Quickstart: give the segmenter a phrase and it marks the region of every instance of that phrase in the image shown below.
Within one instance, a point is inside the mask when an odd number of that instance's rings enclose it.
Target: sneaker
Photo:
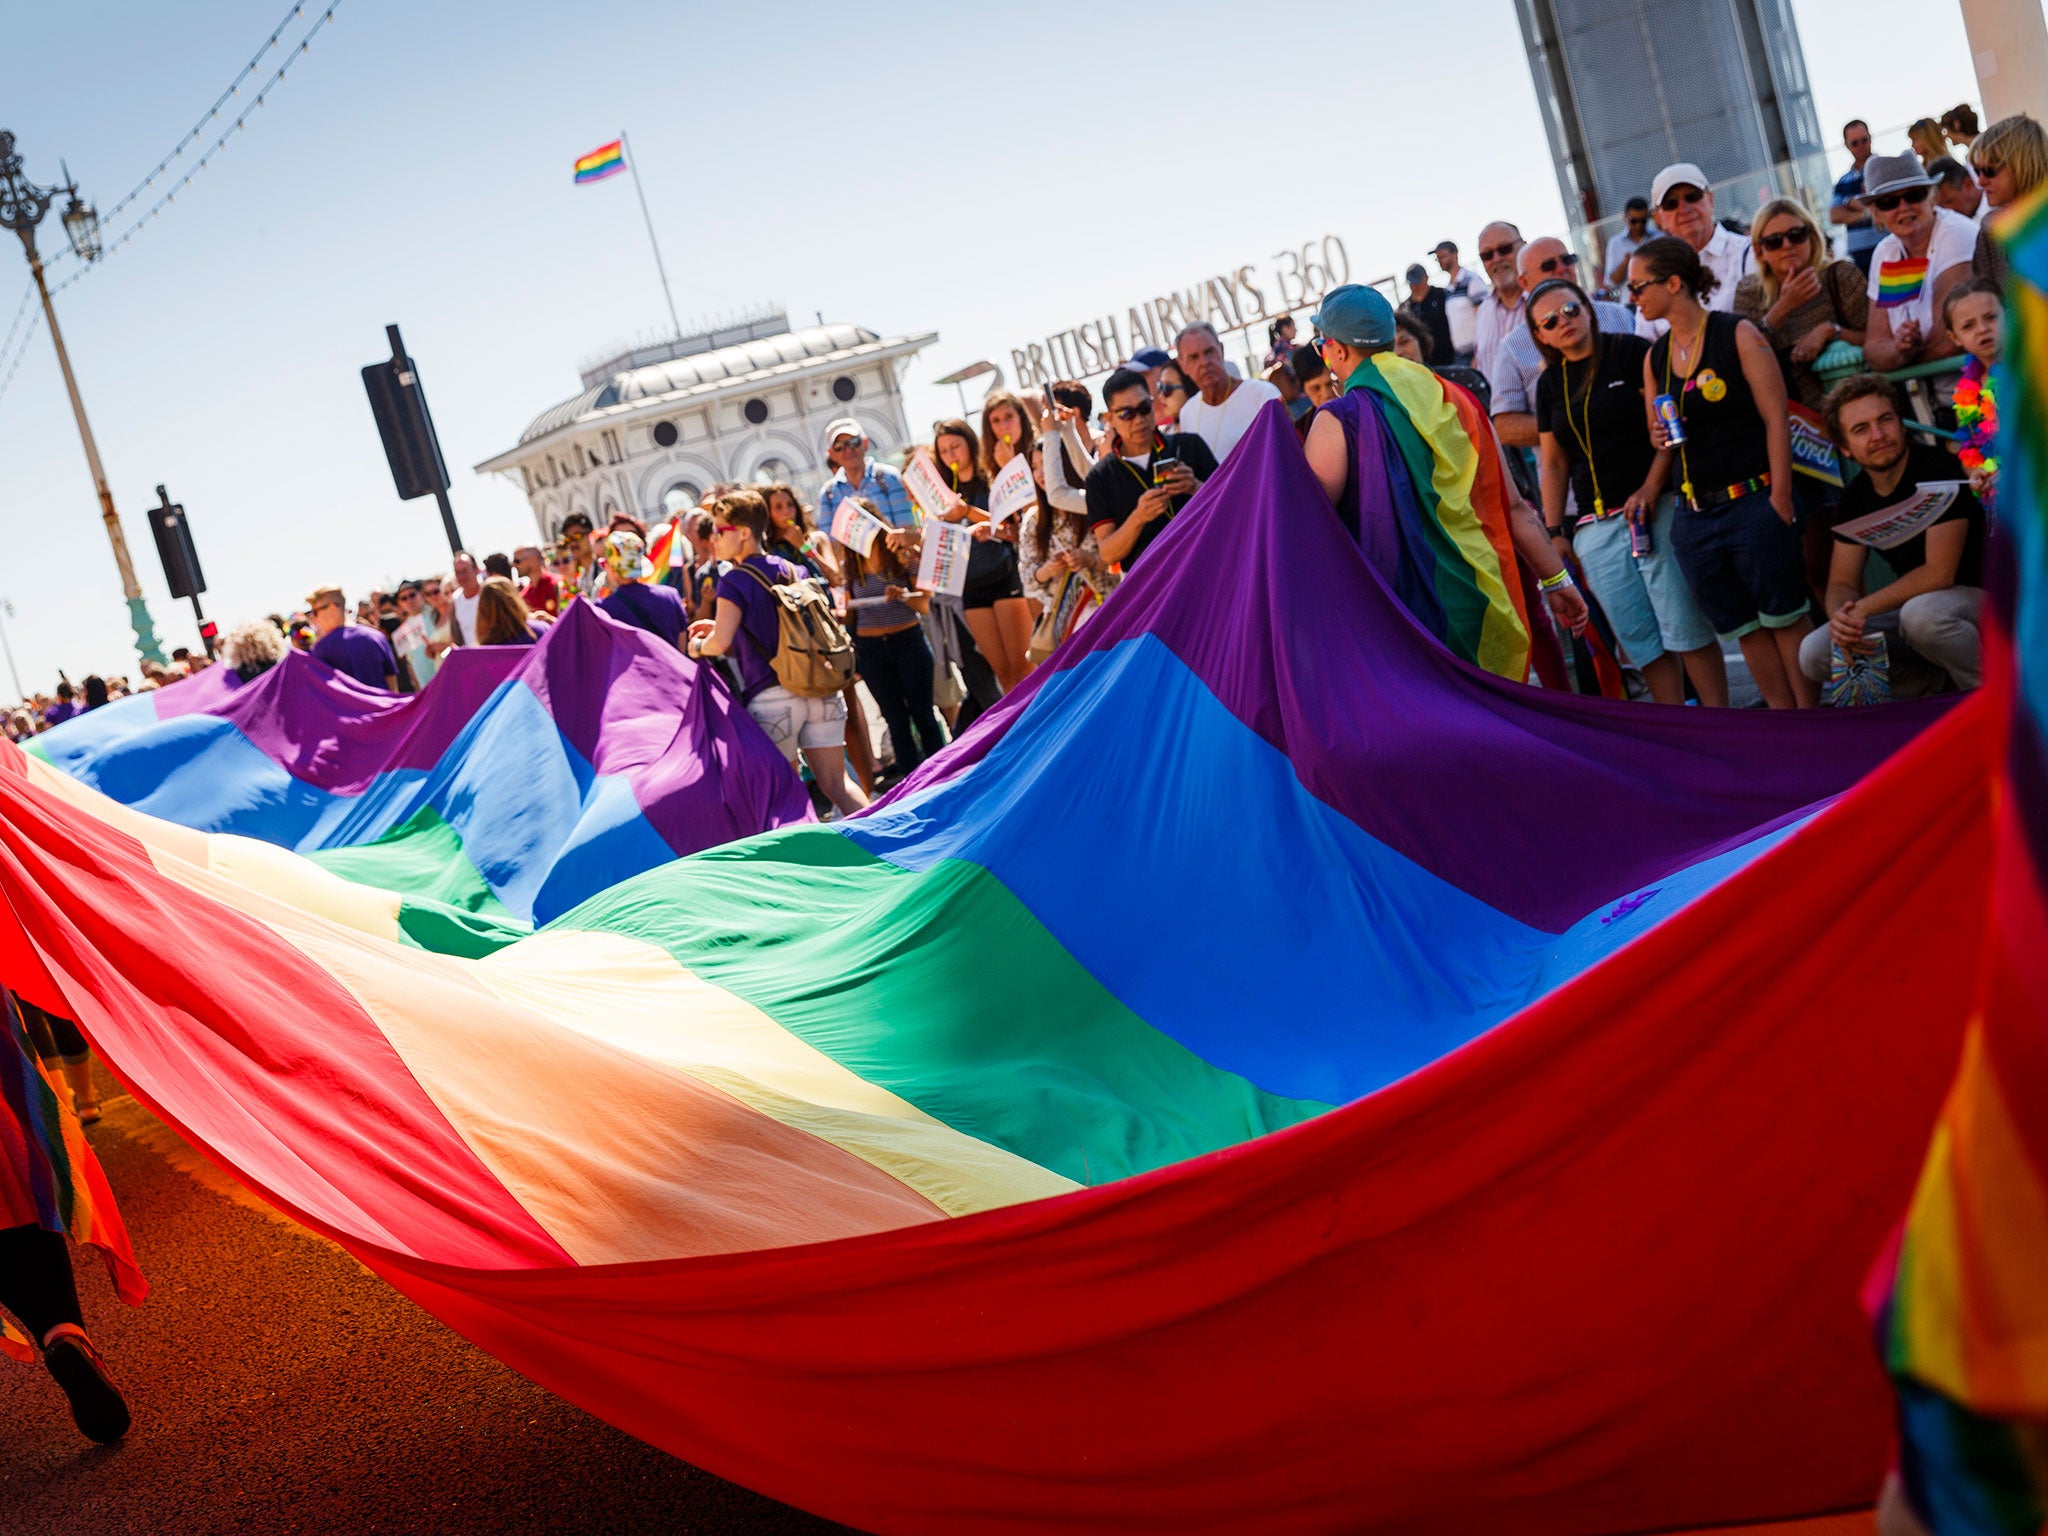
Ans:
[[[76,1425],[87,1438],[101,1444],[114,1444],[126,1434],[131,1424],[130,1412],[119,1390],[112,1383],[102,1358],[83,1332],[69,1325],[62,1325],[44,1347],[44,1364],[68,1398]]]

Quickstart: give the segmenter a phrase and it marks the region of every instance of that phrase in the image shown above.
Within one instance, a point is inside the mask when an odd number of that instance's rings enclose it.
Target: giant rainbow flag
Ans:
[[[1995,782],[1994,850],[1979,974],[1961,1057],[1899,1235],[1872,1276],[1879,1345],[1899,1392],[1900,1467],[1906,1498],[1936,1536],[2035,1536],[2048,1526],[2048,194],[2002,229],[2012,264],[2005,418],[2000,443],[2004,570],[1993,593],[1985,689],[1999,705],[1987,763]]]
[[[787,826],[643,869],[485,955],[430,954],[209,860],[202,838],[14,752],[0,759],[0,970],[33,999],[78,1018],[137,1097],[251,1186],[534,1380],[710,1470],[875,1532],[1634,1531],[1797,1516],[1867,1504],[1887,1461],[1888,1391],[1853,1303],[1866,1268],[1907,1196],[1965,1030],[1992,830],[1992,700],[1793,717],[1625,706],[1525,689],[1448,654],[1377,577],[1320,494],[1282,412],[1270,409],[1097,617],[968,735],[869,813],[842,824]]]
[[[422,693],[404,698],[364,688],[299,651],[245,685],[225,666],[165,689],[120,700],[36,738],[29,750],[82,785],[208,838],[182,847],[201,864],[435,951],[485,954],[630,875],[757,831],[811,819],[807,797],[776,749],[722,686],[657,638],[608,618],[589,604],[572,604],[538,646],[454,650]]]

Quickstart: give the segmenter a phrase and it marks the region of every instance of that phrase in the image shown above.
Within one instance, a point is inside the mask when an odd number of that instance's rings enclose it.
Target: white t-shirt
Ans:
[[[1927,252],[1927,268],[1916,292],[1908,301],[1888,306],[1889,321],[1895,335],[1908,319],[1917,319],[1923,340],[1932,336],[1934,329],[1933,298],[1940,274],[1955,266],[1972,264],[1979,229],[1971,219],[1944,208],[1936,208],[1934,226]],[[1886,265],[1905,263],[1905,249],[1898,237],[1887,233],[1872,252],[1868,293],[1873,307],[1882,303],[1881,285]]]
[[[1753,255],[1750,240],[1718,224],[1710,240],[1698,253],[1701,263],[1717,277],[1717,284],[1705,307],[1710,311],[1733,312],[1736,289],[1741,279],[1751,270]]]
[[[1196,394],[1181,407],[1175,426],[1178,431],[1200,436],[1220,465],[1248,429],[1255,415],[1267,402],[1280,399],[1279,388],[1263,379],[1240,382],[1220,406],[1211,406]]]
[[[454,611],[462,642],[467,645],[476,645],[477,627],[477,614],[482,590],[480,586],[476,596],[466,596],[457,588],[454,598]]]
[[[1482,277],[1472,269],[1461,268],[1456,278],[1446,286],[1445,313],[1454,351],[1462,354],[1469,353],[1473,346],[1478,313],[1489,297],[1490,289]]]

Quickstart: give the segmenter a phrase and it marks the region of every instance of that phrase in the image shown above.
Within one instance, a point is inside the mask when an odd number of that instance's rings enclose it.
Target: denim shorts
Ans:
[[[1787,628],[1809,615],[1809,605],[1800,535],[1777,515],[1767,491],[1703,510],[1681,506],[1673,526],[1673,547],[1698,604],[1721,639],[1737,639],[1760,628]]]
[[[1666,654],[1697,650],[1714,643],[1714,631],[1687,584],[1671,542],[1678,500],[1674,493],[1659,499],[1651,518],[1652,552],[1639,559],[1631,554],[1627,519],[1619,516],[1578,527],[1571,544],[1593,594],[1613,626],[1622,649],[1633,664],[1641,668]]]
[[[746,711],[765,731],[792,766],[797,762],[799,748],[844,747],[847,715],[843,695],[837,694],[824,698],[799,697],[778,684],[770,684],[746,703]]]

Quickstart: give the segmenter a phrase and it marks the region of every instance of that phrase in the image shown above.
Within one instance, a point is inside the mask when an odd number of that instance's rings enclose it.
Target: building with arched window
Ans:
[[[888,338],[847,323],[791,328],[784,313],[770,310],[738,324],[607,357],[583,372],[583,392],[542,412],[523,432],[516,447],[476,465],[478,473],[501,473],[522,483],[544,540],[554,540],[569,513],[581,510],[601,529],[612,512],[627,511],[651,523],[697,501],[713,484],[791,482],[813,501],[830,473],[823,436],[829,422],[845,415],[860,421],[878,453],[893,453],[908,444],[900,381],[911,357],[936,339],[936,333]]]

